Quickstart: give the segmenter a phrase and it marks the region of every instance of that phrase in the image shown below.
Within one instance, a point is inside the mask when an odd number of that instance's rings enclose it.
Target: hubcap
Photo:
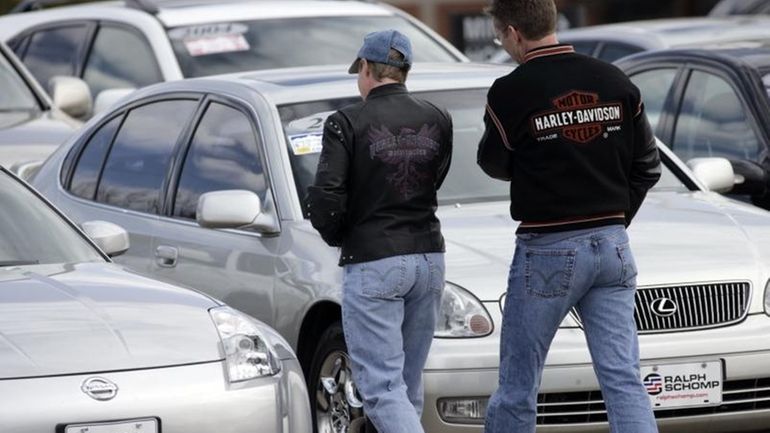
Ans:
[[[316,394],[315,405],[318,433],[357,433],[362,430],[364,421],[363,412],[363,404],[353,381],[349,358],[347,354],[341,351],[334,351],[329,354],[323,362],[320,370],[319,381],[316,385]]]

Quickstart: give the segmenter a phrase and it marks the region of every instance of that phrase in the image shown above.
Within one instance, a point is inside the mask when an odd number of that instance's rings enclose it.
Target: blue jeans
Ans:
[[[420,421],[424,400],[422,374],[432,340],[444,282],[445,265],[443,252],[395,256],[369,262],[345,265],[342,310],[344,332],[355,383],[363,399],[365,413],[380,433],[423,433]]]
[[[490,400],[485,425],[485,433],[534,433],[536,426],[536,403],[545,359],[552,340],[561,322],[574,305],[581,317],[593,363],[606,405],[611,433],[643,433],[658,432],[647,393],[640,380],[638,340],[634,317],[634,302],[637,272],[624,226],[615,225],[602,228],[543,234],[521,234],[517,236],[516,248],[510,273],[502,327],[499,387]]]

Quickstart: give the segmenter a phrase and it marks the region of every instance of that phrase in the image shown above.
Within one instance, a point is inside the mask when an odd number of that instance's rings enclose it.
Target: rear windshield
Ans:
[[[353,17],[317,17],[263,20],[199,25],[173,28],[167,32],[185,77],[196,77],[252,70],[318,65],[347,64],[353,62],[366,34],[376,30],[397,29],[411,39],[415,62],[455,62],[460,60],[438,42],[406,19],[398,16],[357,16]]]

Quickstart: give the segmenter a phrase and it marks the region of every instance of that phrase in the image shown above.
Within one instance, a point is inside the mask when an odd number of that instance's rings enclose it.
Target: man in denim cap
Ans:
[[[342,310],[344,335],[351,361],[354,380],[363,399],[365,412],[369,420],[366,431],[386,433],[418,433],[423,431],[420,423],[423,401],[422,372],[433,336],[436,317],[444,284],[444,242],[436,215],[437,193],[448,171],[452,147],[452,120],[445,110],[410,95],[404,84],[412,62],[411,44],[407,37],[393,29],[368,34],[349,71],[358,75],[358,85],[363,101],[344,108],[328,117],[324,127],[323,146],[314,185],[309,188],[307,201],[311,222],[329,245],[341,247],[340,265],[344,267],[343,301]]]

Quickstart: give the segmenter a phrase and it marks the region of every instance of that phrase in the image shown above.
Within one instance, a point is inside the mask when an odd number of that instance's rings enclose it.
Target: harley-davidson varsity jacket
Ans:
[[[654,137],[646,116],[638,88],[616,67],[602,61],[576,53],[571,46],[561,44],[534,49],[527,54],[523,63],[508,75],[497,79],[489,91],[485,117],[486,130],[478,149],[478,163],[487,174],[495,178],[510,181],[511,217],[521,222],[517,232],[551,232],[629,223],[639,208],[647,192],[660,178],[660,161]]]

